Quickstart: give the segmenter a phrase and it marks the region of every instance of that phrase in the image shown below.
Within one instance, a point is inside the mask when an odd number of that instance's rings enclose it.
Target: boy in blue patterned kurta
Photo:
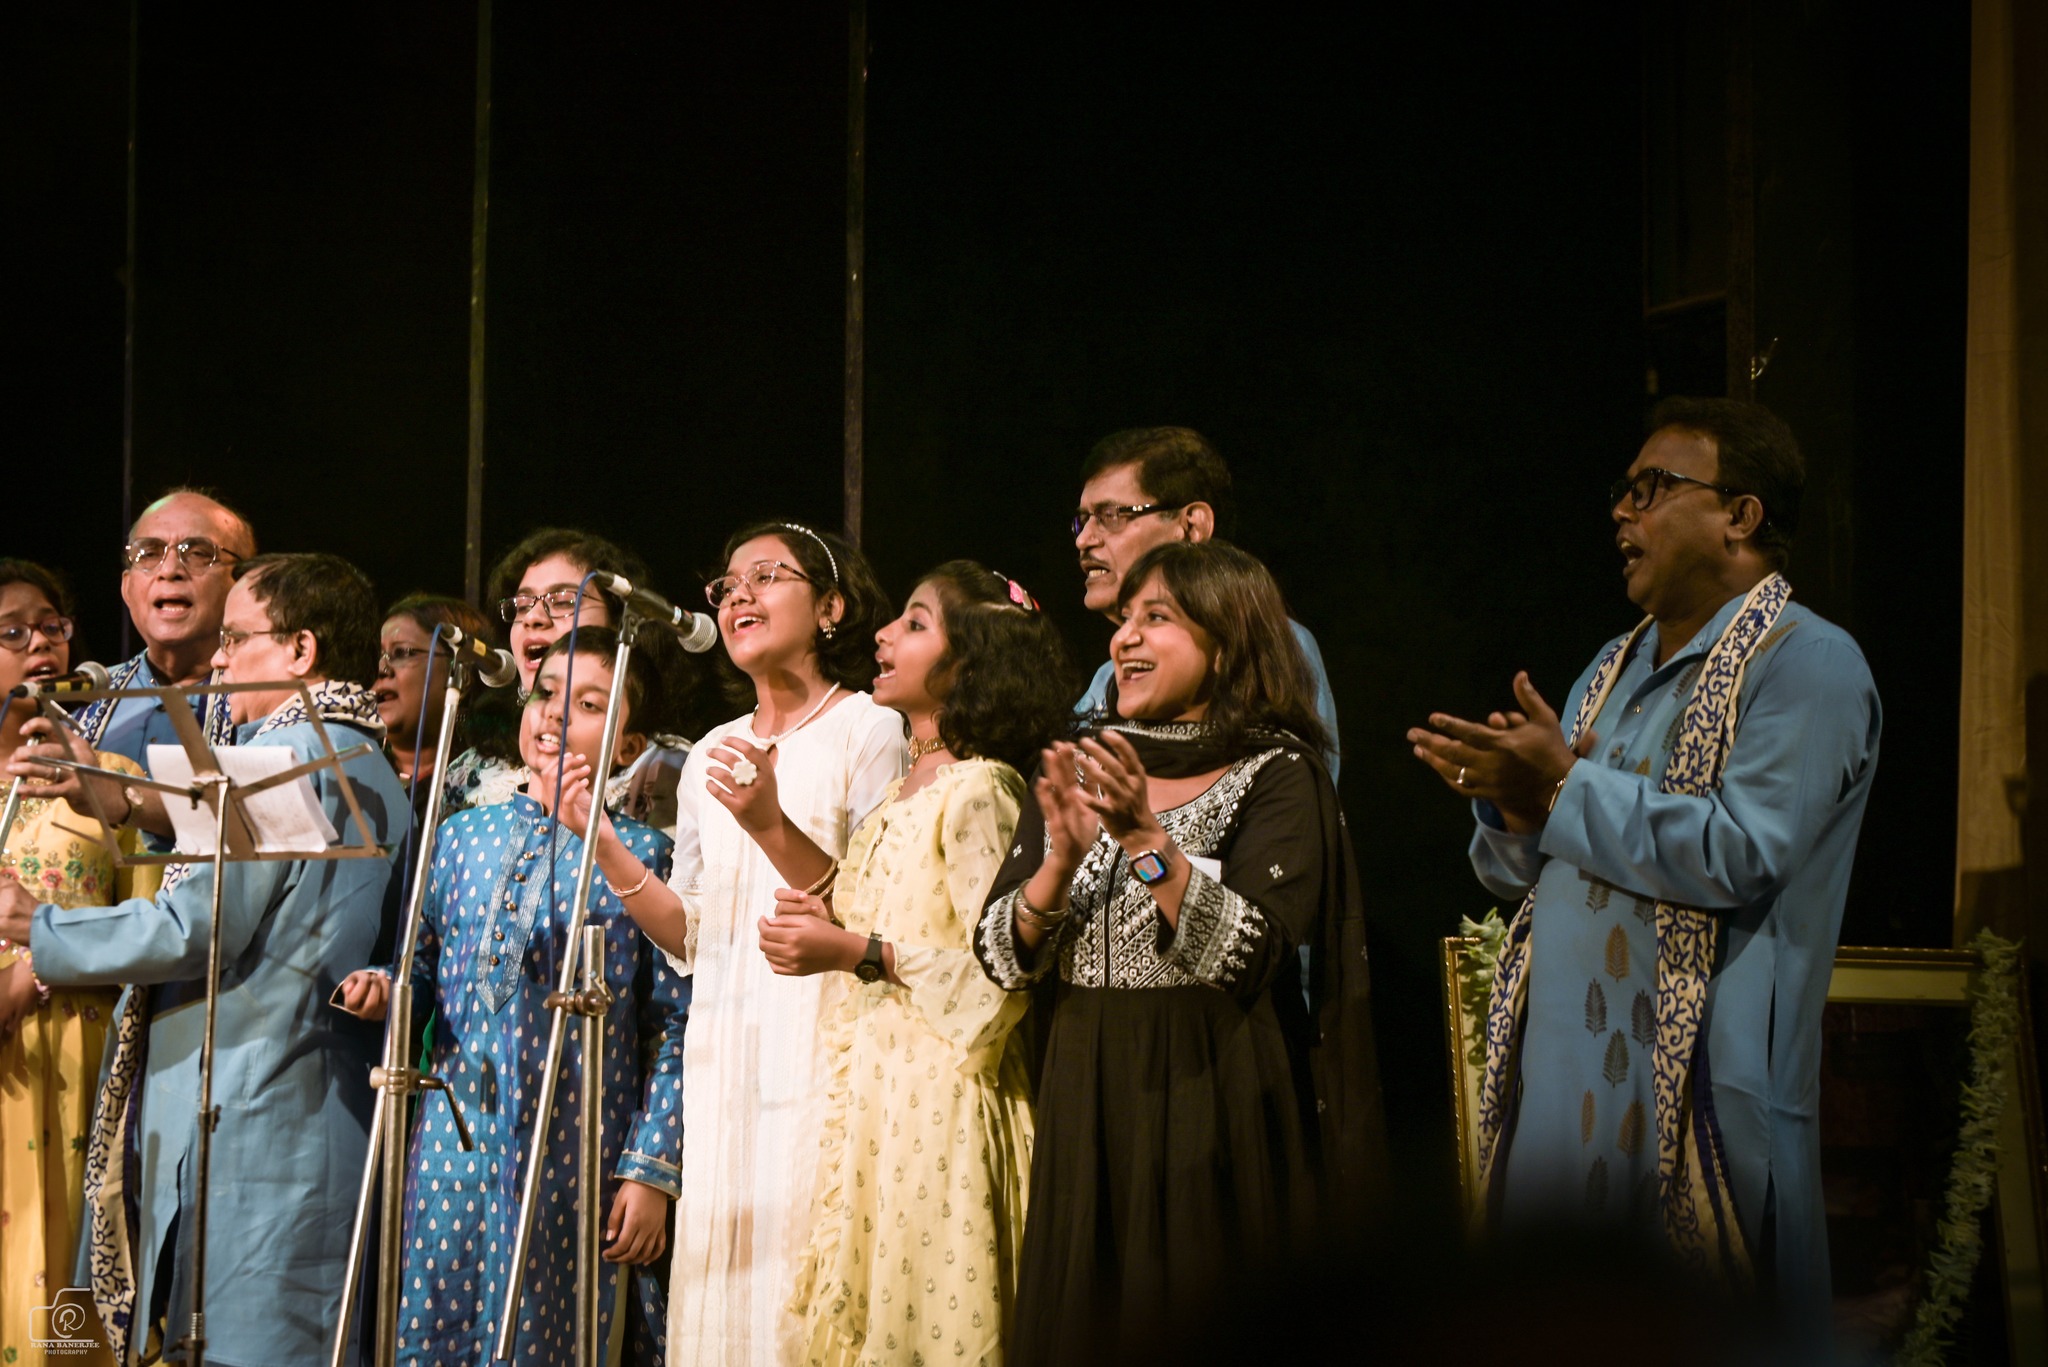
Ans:
[[[506,1300],[522,1173],[550,1023],[544,1000],[557,981],[583,845],[575,829],[590,822],[588,755],[595,755],[616,641],[609,632],[583,631],[572,664],[560,650],[545,661],[522,719],[520,748],[534,777],[508,802],[460,812],[440,824],[415,966],[416,991],[438,1013],[431,1070],[446,1080],[474,1135],[475,1152],[462,1150],[446,1094],[429,1091],[420,1104],[408,1184],[399,1324],[400,1362],[452,1367],[487,1361]],[[663,1254],[681,1156],[682,1048],[690,991],[627,915],[623,898],[663,885],[673,848],[668,838],[631,818],[600,816],[598,865],[587,924],[606,928],[606,978],[616,998],[607,1016],[602,1144],[606,1222],[598,1313],[601,1338],[609,1334],[618,1264],[636,1264],[636,1312],[653,1328],[627,1334],[639,1361],[659,1361],[665,1305],[653,1272]],[[517,1363],[568,1364],[574,1359],[577,1109],[581,1059],[572,1042],[564,1053],[513,1353]],[[345,1000],[363,1015],[382,1015],[385,991],[381,976],[364,972],[345,984]],[[630,678],[618,754],[627,763],[645,740],[629,727],[648,680]]]

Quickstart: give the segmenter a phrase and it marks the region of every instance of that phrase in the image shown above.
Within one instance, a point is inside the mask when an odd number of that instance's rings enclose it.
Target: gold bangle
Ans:
[[[822,896],[825,890],[833,885],[840,867],[837,860],[832,860],[823,874],[802,892],[806,896]]]
[[[614,887],[613,891],[622,901],[642,891],[652,877],[652,870],[643,866],[643,876],[632,887],[622,890]],[[610,883],[609,877],[606,883]]]
[[[1554,813],[1555,807],[1562,793],[1563,788],[1568,780],[1570,771],[1568,767],[1566,776],[1558,780],[1549,799],[1546,808],[1546,813]]]

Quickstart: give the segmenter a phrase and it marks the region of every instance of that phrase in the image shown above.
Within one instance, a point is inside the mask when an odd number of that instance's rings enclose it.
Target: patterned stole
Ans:
[[[201,716],[202,730],[209,744],[216,746],[232,744],[236,727],[232,721],[228,695],[218,694],[206,697]],[[118,703],[111,699],[99,699],[88,704],[73,716],[73,721],[91,745],[99,748]],[[109,688],[149,686],[153,677],[148,671],[146,652],[114,666],[109,672]],[[146,764],[146,756],[137,756],[137,762]]]
[[[1656,907],[1657,965],[1657,1027],[1652,1059],[1661,1218],[1667,1239],[1686,1264],[1735,1285],[1747,1285],[1752,1273],[1750,1256],[1735,1212],[1721,1137],[1715,1118],[1701,1029],[1705,994],[1718,950],[1721,919],[1713,914],[1660,901]],[[1660,786],[1662,791],[1704,797],[1717,789],[1735,736],[1739,691],[1745,666],[1773,629],[1792,593],[1788,581],[1776,573],[1756,585],[1708,653],[1681,719],[1680,731]],[[1511,923],[1498,962],[1486,1021],[1486,1059],[1478,1107],[1480,1190],[1493,1193],[1504,1172],[1500,1145],[1519,1078],[1519,1049],[1526,1025],[1531,918],[1536,893],[1532,888]],[[1600,658],[1570,729],[1573,744],[1595,723],[1622,669],[1651,623],[1648,618]]]
[[[139,1117],[139,1083],[145,1066],[149,1007],[148,987],[130,986],[117,1006],[113,1035],[88,1141],[83,1190],[88,1219],[86,1236],[92,1294],[116,1362],[129,1362],[131,1349],[143,1346],[135,1339],[139,1213],[140,1159],[134,1139]],[[371,692],[355,682],[325,681],[309,686],[315,710],[323,722],[346,724],[382,737],[384,729]],[[304,702],[296,694],[267,717],[250,739],[308,720]],[[178,863],[167,866],[159,896],[167,895],[190,875],[193,865]],[[211,706],[204,725],[210,745],[232,744],[234,728],[230,720],[225,740],[216,736]],[[140,656],[120,667],[130,679],[141,666]],[[225,703],[228,695],[216,695],[207,701]],[[102,733],[106,723],[103,717],[96,722]]]

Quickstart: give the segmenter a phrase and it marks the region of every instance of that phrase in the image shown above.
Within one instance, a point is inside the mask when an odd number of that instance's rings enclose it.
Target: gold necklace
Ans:
[[[935,736],[927,740],[911,740],[908,744],[908,763],[913,766],[926,756],[946,749],[943,737]]]

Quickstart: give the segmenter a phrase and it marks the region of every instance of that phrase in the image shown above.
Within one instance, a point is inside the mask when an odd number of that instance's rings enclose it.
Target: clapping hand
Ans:
[[[1416,756],[1436,771],[1445,783],[1463,796],[1492,801],[1512,829],[1526,832],[1543,826],[1557,786],[1578,759],[1590,753],[1598,738],[1589,730],[1576,746],[1567,743],[1557,715],[1523,672],[1516,675],[1512,687],[1521,710],[1494,712],[1485,723],[1468,721],[1443,713],[1431,714],[1428,728],[1413,728],[1406,734]]]
[[[1046,858],[1063,883],[1071,879],[1103,825],[1097,811],[1086,801],[1082,783],[1082,752],[1072,742],[1058,741],[1041,753],[1041,770],[1033,789],[1046,825],[1050,847]]]

